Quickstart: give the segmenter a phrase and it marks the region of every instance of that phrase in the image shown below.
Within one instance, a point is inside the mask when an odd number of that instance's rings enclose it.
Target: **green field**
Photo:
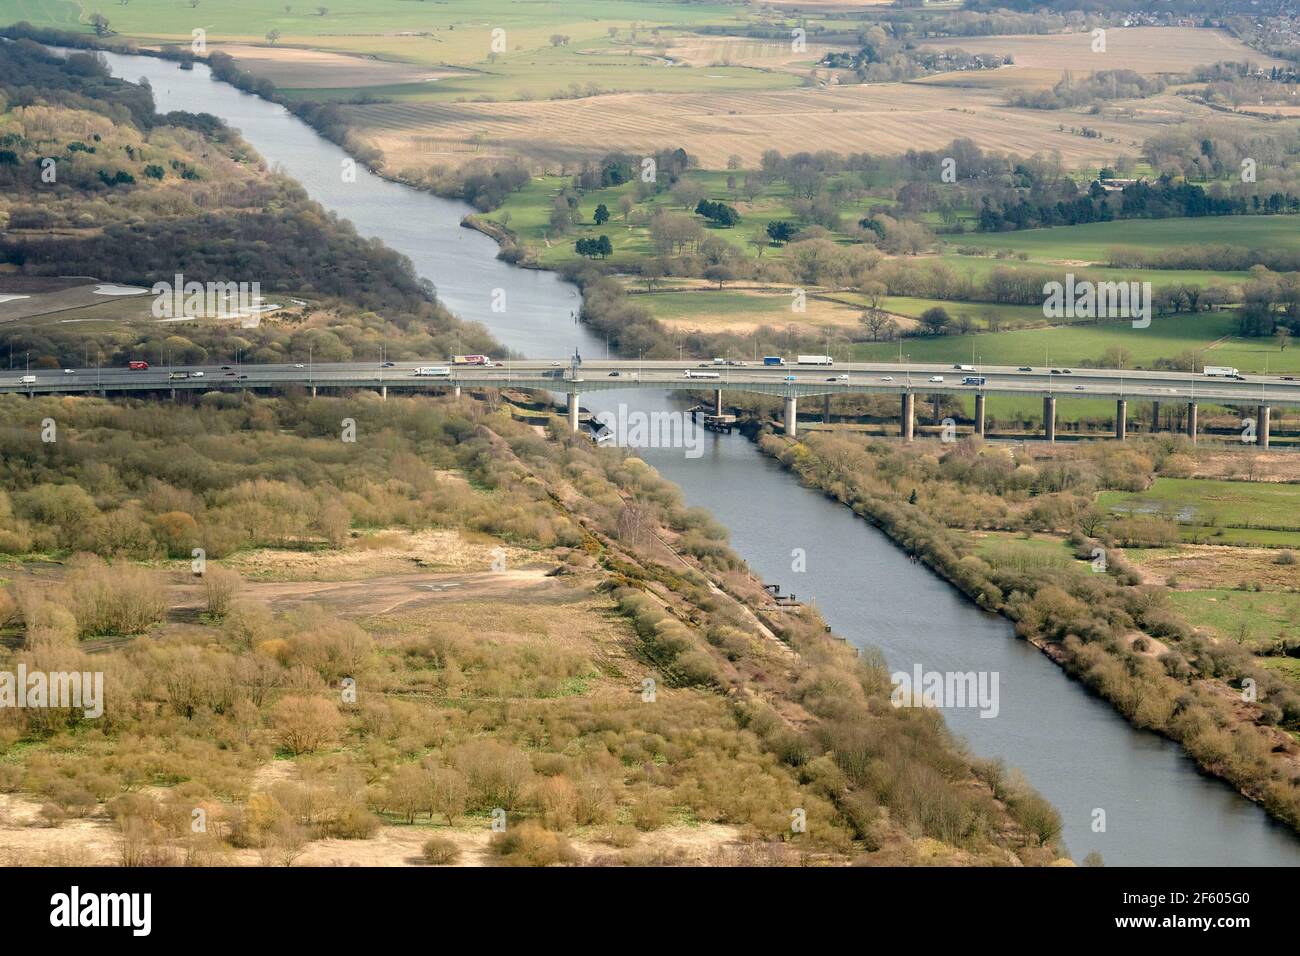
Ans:
[[[1070,569],[1081,572],[1088,572],[1089,565],[1075,558],[1066,541],[1062,538],[1048,537],[1027,538],[1005,534],[988,534],[974,539],[977,555],[996,568],[1012,568],[1019,571],[1065,570]]]
[[[1300,640],[1300,593],[1272,591],[1256,592],[1223,589],[1217,590],[1171,591],[1170,597],[1176,607],[1197,625],[1208,627],[1221,639],[1237,641],[1246,644],[1267,644],[1277,639],[1293,642]]]
[[[1081,279],[1087,277],[1095,281],[1140,280],[1152,282],[1154,287],[1181,284],[1203,286],[1213,283],[1228,285],[1245,281],[1248,273],[1233,271],[1190,270],[1122,269],[1099,266],[1064,266],[1049,259],[998,259],[994,257],[965,255],[947,253],[938,257],[939,261],[953,269],[955,274],[969,279],[982,280],[997,268],[1032,267],[1042,271],[1049,270],[1061,278],[1069,271]],[[999,237],[1020,234],[998,233]],[[1300,229],[1300,218],[1295,225]],[[1181,219],[1169,221],[1189,222]]]
[[[545,244],[553,201],[563,187],[571,184],[567,177],[536,177],[527,187],[511,195],[500,209],[483,215],[484,220],[500,224],[508,221],[508,227],[533,251],[541,265],[554,265],[575,259],[574,243],[579,238],[608,234],[614,244],[616,261],[656,255],[647,226],[624,221],[618,206],[622,195],[635,195],[635,183],[586,191],[580,198],[581,221],[563,238],[552,237],[552,245]],[[715,227],[699,220],[709,236],[721,238],[733,245],[741,257],[754,258],[759,253],[750,240],[765,236],[767,224],[774,220],[794,220],[790,187],[782,181],[770,182],[749,203],[741,193],[745,171],[691,170],[680,181],[699,187],[707,199],[726,202],[736,207],[742,218],[734,228]],[[666,191],[637,203],[635,212],[649,220],[657,211],[690,214]],[[872,205],[881,204],[881,200],[866,198],[839,206],[844,228],[854,227]],[[605,204],[613,218],[602,227],[596,227],[590,219],[599,204]],[[767,244],[761,254],[774,258],[784,254],[784,248]],[[735,179],[736,189],[728,189],[728,177]],[[847,233],[839,233],[836,239],[847,243]]]
[[[1239,339],[1232,337],[1237,325],[1234,313],[1220,312],[1156,317],[1148,328],[1136,329],[1128,322],[1081,326],[1062,326],[963,336],[909,337],[902,340],[902,353],[919,362],[970,362],[974,354],[976,364],[1046,366],[1077,366],[1086,361],[1097,362],[1108,348],[1119,347],[1128,350],[1130,367],[1151,367],[1156,359],[1173,358],[1184,352],[1206,352],[1199,360],[1212,364],[1232,365],[1250,372],[1275,372],[1300,371],[1300,349],[1281,349],[1270,339]],[[853,351],[855,360],[872,361],[897,360],[899,342],[855,344]]]
[[[627,29],[638,23],[648,28],[661,24],[737,23],[737,9],[725,3],[694,3],[687,5],[661,0],[572,0],[520,3],[509,0],[440,0],[436,3],[413,3],[408,0],[326,0],[321,4],[284,4],[258,0],[202,0],[194,7],[181,0],[89,0],[81,4],[56,0],[0,0],[0,24],[26,20],[36,25],[66,25],[75,21],[78,5],[84,10],[83,23],[95,12],[105,15],[116,32],[132,36],[189,38],[191,29],[200,25],[208,31],[209,41],[230,38],[260,39],[270,29],[280,30],[286,43],[297,37],[312,38],[321,48],[341,48],[351,40],[381,40],[405,32],[428,34],[442,50],[440,61],[449,62],[465,56],[485,56],[489,31],[497,26],[507,31],[509,50],[546,46],[551,33],[568,35],[572,42],[605,38],[609,25]]]
[[[0,0],[0,26],[17,22],[90,32],[89,17],[96,12],[106,16],[113,32],[147,42],[190,42],[192,30],[203,27],[209,44],[218,50],[223,43],[266,43],[269,32],[278,31],[277,45],[355,54],[423,67],[447,65],[474,68],[467,73],[430,83],[308,89],[283,84],[289,98],[349,99],[362,95],[402,101],[548,98],[569,90],[697,92],[707,83],[727,91],[788,88],[800,82],[795,72],[712,65],[706,70],[672,66],[654,53],[655,46],[696,25],[742,23],[745,10],[726,3],[680,3],[663,0],[573,0],[521,3],[510,0],[440,0],[436,4],[401,0],[338,0],[317,4],[277,4],[262,0],[201,0],[193,7],[183,0],[93,0],[81,5],[63,0]],[[493,30],[504,30],[504,51],[492,54]],[[568,38],[562,45],[551,44],[553,35]]]
[[[1158,478],[1148,490],[1133,493],[1113,491],[1101,492],[1097,502],[1102,508],[1118,513],[1150,514],[1183,523],[1212,527],[1218,526],[1249,529],[1271,529],[1300,530],[1300,484],[1261,482],[1243,482],[1203,479]]]
[[[1130,220],[998,233],[973,233],[949,240],[952,246],[967,246],[1023,252],[1038,260],[1103,261],[1109,249],[1118,246],[1155,250],[1181,245],[1201,243],[1222,244],[1261,249],[1281,249],[1300,250],[1300,219],[1289,216],[1225,216],[1192,219]]]

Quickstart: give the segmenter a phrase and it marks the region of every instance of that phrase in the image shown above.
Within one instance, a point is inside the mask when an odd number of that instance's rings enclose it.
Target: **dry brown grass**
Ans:
[[[349,88],[429,82],[457,74],[454,70],[438,69],[377,59],[367,55],[354,55],[316,50],[237,44],[225,44],[213,48],[233,57],[240,68],[252,71],[260,78],[266,78],[283,88]]]
[[[1136,104],[1133,111],[1096,117],[1077,113],[1007,108],[999,91],[954,88],[932,83],[886,83],[779,91],[681,94],[627,93],[557,101],[482,103],[400,103],[344,107],[344,116],[363,141],[384,153],[390,168],[418,170],[437,163],[458,163],[472,158],[522,156],[547,164],[580,161],[615,149],[634,152],[681,146],[708,168],[722,168],[733,153],[754,168],[767,148],[789,153],[810,149],[895,155],[913,148],[939,148],[957,138],[971,138],[984,148],[1027,155],[1057,151],[1068,164],[1107,162],[1119,152],[1134,152],[1157,130],[1182,118],[1211,116],[1209,109],[1168,97]],[[1071,125],[1096,128],[1103,136],[1094,139],[1068,132]],[[465,151],[474,138],[482,145],[474,152]]]
[[[768,41],[739,37],[696,36],[687,34],[677,37],[666,53],[673,59],[697,67],[724,65],[805,72],[828,52],[846,49],[845,47],[821,43],[809,43],[803,51],[795,52],[789,40]]]
[[[453,530],[423,530],[415,533],[398,529],[360,536],[352,540],[346,550],[298,552],[267,548],[239,553],[224,564],[248,578],[287,581],[349,581],[410,572],[416,569],[439,572],[480,571],[490,566],[500,542]],[[504,548],[507,566],[516,567],[533,557],[530,552],[517,548]]]
[[[1148,584],[1163,584],[1174,578],[1181,589],[1220,589],[1239,581],[1251,581],[1266,589],[1292,589],[1300,584],[1296,565],[1279,564],[1277,560],[1280,553],[1278,549],[1235,547],[1208,545],[1182,545],[1175,548],[1127,552],[1127,556]]]
[[[967,37],[927,41],[923,46],[935,49],[959,48],[971,53],[1011,54],[1015,63],[987,75],[1022,86],[1053,85],[1065,69],[1080,75],[1103,70],[1129,70],[1148,75],[1188,72],[1197,66],[1224,60],[1251,61],[1263,67],[1283,64],[1254,50],[1229,35],[1217,30],[1190,28],[1137,27],[1108,29],[1105,34],[1106,50],[1101,53],[1093,52],[1091,32],[1037,36]],[[980,73],[959,73],[931,79],[931,83],[978,83],[986,77]]]

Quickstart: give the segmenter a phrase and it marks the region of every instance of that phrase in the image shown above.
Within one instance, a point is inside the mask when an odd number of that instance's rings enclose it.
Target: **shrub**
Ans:
[[[106,635],[127,635],[139,633],[164,618],[166,610],[165,596],[159,578],[150,571],[125,565],[108,565],[98,558],[79,555],[72,563],[73,568],[62,589],[65,604],[77,620],[79,636]]]
[[[287,696],[276,702],[271,712],[271,724],[282,747],[293,755],[313,752],[337,739],[344,727],[344,719],[333,702],[313,697]]]
[[[491,848],[508,865],[531,866],[547,866],[559,864],[573,864],[579,862],[579,857],[564,836],[547,830],[534,821],[526,821],[492,837]]]
[[[235,596],[242,582],[238,574],[223,568],[215,567],[207,567],[203,579],[208,615],[212,618],[218,620],[224,619],[229,613]]]
[[[451,840],[445,837],[437,836],[431,838],[424,843],[420,854],[426,863],[442,866],[454,864],[459,858],[461,852],[458,846]]]

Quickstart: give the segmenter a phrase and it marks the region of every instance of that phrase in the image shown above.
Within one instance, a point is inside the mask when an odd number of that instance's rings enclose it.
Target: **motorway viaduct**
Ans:
[[[795,435],[798,399],[839,394],[890,393],[900,396],[900,434],[909,441],[913,438],[916,394],[975,395],[974,432],[984,434],[986,395],[1042,396],[1045,439],[1055,441],[1058,398],[1112,398],[1116,403],[1115,436],[1126,438],[1128,401],[1185,402],[1188,435],[1195,441],[1198,403],[1254,408],[1258,447],[1268,447],[1272,406],[1300,406],[1300,383],[1281,376],[1246,376],[1241,381],[1182,372],[1099,369],[1065,369],[980,366],[977,373],[942,365],[857,363],[828,366],[702,365],[688,361],[589,360],[576,367],[567,360],[502,361],[489,366],[450,365],[450,376],[420,376],[416,369],[430,366],[449,367],[440,359],[420,362],[360,363],[154,367],[146,370],[104,368],[0,372],[0,393],[38,394],[113,393],[202,390],[309,388],[314,395],[322,388],[353,388],[410,390],[453,389],[458,395],[461,387],[538,389],[567,394],[569,428],[578,431],[578,401],[582,392],[646,388],[715,393],[715,414],[722,415],[722,394],[729,389],[783,397],[785,433]],[[983,385],[963,385],[963,379],[974,374],[985,379]]]

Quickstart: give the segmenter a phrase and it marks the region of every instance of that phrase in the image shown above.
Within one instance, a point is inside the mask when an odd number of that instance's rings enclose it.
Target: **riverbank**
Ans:
[[[1163,589],[1146,588],[1112,540],[1086,535],[1077,530],[1055,535],[1074,557],[1092,563],[1047,561],[1031,569],[999,561],[973,545],[971,523],[959,514],[963,492],[973,498],[983,493],[957,483],[880,479],[882,463],[894,472],[925,459],[931,472],[938,462],[924,450],[878,439],[862,442],[833,435],[814,435],[800,441],[763,433],[755,444],[807,484],[850,508],[978,605],[1014,622],[1018,634],[1107,701],[1134,726],[1162,734],[1182,746],[1203,771],[1228,783],[1292,828],[1300,828],[1300,793],[1292,782],[1300,770],[1300,749],[1291,733],[1276,724],[1295,725],[1300,706],[1293,689],[1246,658],[1205,640],[1160,599]],[[974,442],[946,452],[971,464],[986,452],[1002,457],[1004,449],[984,449]]]
[[[1294,839],[1251,804],[1196,771],[1171,742],[1133,730],[1102,701],[1080,691],[1037,651],[1014,639],[1004,619],[974,610],[947,585],[911,564],[893,544],[869,526],[843,521],[841,506],[799,485],[740,436],[709,436],[704,459],[682,459],[680,451],[639,450],[638,454],[682,488],[686,501],[715,515],[731,530],[734,544],[763,580],[786,583],[816,605],[853,646],[882,649],[892,668],[907,669],[918,659],[946,671],[997,671],[1007,688],[998,720],[981,720],[975,711],[947,710],[943,715],[953,732],[969,740],[972,752],[1020,768],[1063,812],[1065,842],[1079,859],[1094,850],[1116,865],[1291,864],[1300,859]],[[408,257],[421,275],[437,282],[439,298],[467,320],[477,321],[518,353],[539,357],[566,354],[577,343],[585,356],[602,354],[605,345],[573,321],[579,303],[575,289],[547,272],[515,269],[495,258],[497,246],[487,237],[459,226],[467,207],[398,186],[358,169],[356,182],[340,184],[339,170],[349,157],[278,108],[209,79],[206,67],[181,72],[153,60],[109,55],[110,64],[120,77],[149,77],[162,110],[205,111],[227,118],[268,161],[280,165],[333,213]],[[646,412],[681,411],[681,404],[656,392],[593,393],[588,401],[594,412],[623,401]],[[791,542],[806,546],[811,564],[801,576],[791,579]],[[1104,835],[1091,827],[1091,808],[1110,807],[1112,824]],[[500,311],[489,291],[500,289],[510,306]]]

